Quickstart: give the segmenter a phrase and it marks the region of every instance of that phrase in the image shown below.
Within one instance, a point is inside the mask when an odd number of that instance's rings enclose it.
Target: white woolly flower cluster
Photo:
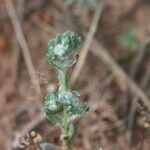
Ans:
[[[72,114],[83,114],[85,110],[84,110],[82,105],[80,105],[78,97],[79,96],[76,92],[64,91],[65,92],[60,92],[58,95],[58,97],[61,102],[66,109],[67,110]]]
[[[65,51],[64,50],[64,45],[62,44],[58,44],[54,49],[54,53],[59,56],[63,56]]]

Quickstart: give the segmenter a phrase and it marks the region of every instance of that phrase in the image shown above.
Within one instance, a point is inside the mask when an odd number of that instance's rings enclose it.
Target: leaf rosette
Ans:
[[[81,41],[80,37],[75,34],[72,32],[66,31],[68,32],[66,32],[62,34],[57,35],[56,38],[55,38],[48,42],[48,51],[46,61],[47,59],[47,63],[52,65],[56,68],[62,70],[73,65],[77,62],[78,56],[79,55],[74,55],[71,59],[71,53],[72,53],[79,49],[81,45]]]

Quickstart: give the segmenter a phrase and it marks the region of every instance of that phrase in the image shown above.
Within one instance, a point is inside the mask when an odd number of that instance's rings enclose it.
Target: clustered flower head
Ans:
[[[51,115],[52,114],[61,112],[64,108],[65,109],[67,110],[69,114],[74,116],[75,114],[78,118],[79,117],[87,112],[88,108],[88,106],[84,105],[80,105],[78,97],[78,94],[76,92],[66,91],[58,92],[60,91],[56,91],[50,94],[45,97],[45,107],[44,109],[47,115]]]
[[[55,68],[60,69],[64,69],[73,65],[77,62],[78,56],[79,55],[76,55],[72,58],[70,58],[70,54],[80,48],[81,44],[81,39],[77,35],[72,32],[66,31],[68,32],[66,32],[62,34],[57,35],[56,38],[55,38],[50,41],[49,40],[48,47],[47,59],[47,63],[53,65]]]

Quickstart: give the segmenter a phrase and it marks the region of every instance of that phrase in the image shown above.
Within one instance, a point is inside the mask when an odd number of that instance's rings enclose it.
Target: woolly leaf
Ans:
[[[63,92],[59,92],[58,97],[62,103],[62,104],[68,112],[72,115],[81,116],[87,112],[88,110],[88,106],[79,104],[78,94],[77,96],[76,92],[65,91]]]
[[[62,127],[62,117],[56,114],[49,114],[48,116],[47,114],[47,119],[54,124],[58,125],[58,126]]]
[[[47,95],[45,98],[45,101],[44,110],[47,115],[52,114],[58,112],[60,112],[62,109],[62,105],[59,101],[58,97],[58,93],[57,92],[53,92],[51,95]]]
[[[85,104],[84,103],[81,107],[80,105],[80,112],[77,112],[73,114],[72,115],[70,119],[71,122],[81,117],[87,112],[89,111],[89,106]]]

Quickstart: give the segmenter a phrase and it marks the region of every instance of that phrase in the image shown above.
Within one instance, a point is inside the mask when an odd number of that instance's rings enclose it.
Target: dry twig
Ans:
[[[15,43],[16,47],[15,45],[14,60],[12,61],[14,61],[12,69],[13,69],[12,74],[12,82],[14,86],[16,85],[17,77],[19,68],[19,64],[21,53],[20,52],[20,48],[17,41],[16,40],[15,38],[16,43],[15,41]],[[17,8],[19,16],[20,24],[22,24],[23,18],[23,13],[25,12],[24,8],[25,10],[24,4],[25,6],[25,0],[20,0],[18,6],[18,10]]]
[[[126,83],[134,94],[144,103],[146,107],[150,108],[150,103],[149,99],[136,83],[129,77],[127,75],[122,69],[113,59],[106,50],[106,49],[102,47],[103,46],[99,44],[98,41],[94,40],[91,48],[91,52],[97,57],[110,68],[114,75],[116,76]]]
[[[128,138],[131,143],[132,139],[131,141],[132,138],[132,135],[134,122],[134,118],[136,113],[136,106],[138,99],[137,97],[134,97],[132,101],[132,102],[129,114],[127,125],[129,130],[127,134]]]
[[[13,69],[12,72],[12,84],[15,86],[16,85],[17,77],[19,66],[20,50],[17,42],[15,42],[15,51],[13,55],[13,62],[12,66],[13,64],[12,69]]]
[[[147,70],[141,82],[141,85],[144,89],[146,87],[149,82],[150,76],[150,61],[147,66],[148,66],[147,69]],[[146,49],[149,50],[150,48],[150,41],[148,41]]]
[[[74,83],[78,77],[80,73],[84,63],[89,50],[94,36],[98,25],[99,20],[101,15],[102,9],[102,4],[100,3],[98,8],[96,9],[92,22],[90,26],[89,33],[88,31],[87,37],[83,45],[82,51],[81,51],[78,63],[77,63],[75,68],[71,77],[71,82]]]
[[[36,75],[36,72],[35,72],[33,64],[31,58],[29,51],[29,49],[26,42],[25,37],[24,37],[22,29],[17,16],[15,11],[14,6],[12,2],[12,0],[5,0],[5,2],[7,10],[12,22],[16,35],[17,39],[22,51],[25,63],[28,70],[29,74],[31,78],[32,83],[34,87],[34,89],[37,95],[41,94],[40,93],[40,90],[39,81]]]
[[[150,63],[149,61],[147,70],[141,82],[141,85],[143,88],[146,87],[150,79]]]
[[[138,71],[139,71],[140,66],[145,54],[146,50],[146,43],[141,50],[140,48],[140,50],[137,56],[134,60],[131,68],[130,74],[132,78],[136,78],[134,77],[136,76]]]

